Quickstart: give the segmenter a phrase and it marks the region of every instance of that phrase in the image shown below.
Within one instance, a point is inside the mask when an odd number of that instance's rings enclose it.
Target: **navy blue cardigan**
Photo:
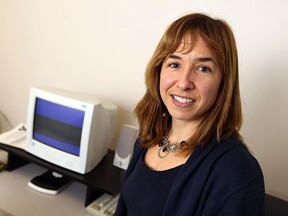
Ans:
[[[214,141],[210,143],[204,148],[198,147],[181,168],[173,184],[166,203],[163,213],[166,216],[265,216],[265,195],[263,174],[257,161],[242,143],[234,135],[231,138],[225,141],[218,143]],[[137,146],[136,142],[132,159],[127,170],[125,180],[131,174],[144,149]],[[120,193],[120,196],[115,216],[121,216],[127,215],[127,209],[124,201]]]

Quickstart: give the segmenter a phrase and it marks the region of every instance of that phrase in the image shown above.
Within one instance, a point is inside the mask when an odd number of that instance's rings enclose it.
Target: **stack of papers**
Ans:
[[[24,149],[26,148],[26,133],[27,127],[25,124],[21,123],[11,130],[0,134],[0,143],[12,146],[17,148]]]

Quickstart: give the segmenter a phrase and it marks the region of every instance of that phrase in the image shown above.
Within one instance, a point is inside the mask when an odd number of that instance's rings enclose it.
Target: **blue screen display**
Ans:
[[[71,154],[79,156],[80,152],[80,147],[82,131],[85,113],[84,111],[65,106],[48,101],[43,99],[37,98],[36,101],[34,120],[33,139],[47,145]]]

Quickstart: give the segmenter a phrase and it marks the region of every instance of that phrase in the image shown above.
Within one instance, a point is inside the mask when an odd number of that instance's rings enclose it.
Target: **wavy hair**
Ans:
[[[239,132],[242,124],[242,114],[239,85],[238,64],[238,58],[237,49],[234,36],[232,30],[224,20],[211,18],[210,16],[198,13],[183,16],[170,25],[162,37],[153,55],[148,64],[145,72],[146,92],[135,108],[134,113],[138,120],[140,132],[139,138],[144,147],[150,147],[159,143],[171,125],[171,117],[162,101],[159,90],[160,74],[162,65],[166,57],[175,52],[181,42],[185,40],[187,33],[194,42],[199,34],[208,47],[216,57],[222,73],[222,79],[217,98],[214,104],[193,133],[188,144],[183,148],[183,152],[191,153],[196,146],[200,145],[205,146],[212,138],[216,138],[220,143],[220,140],[229,138],[234,133],[241,141],[242,138]],[[194,49],[192,45],[190,49]]]

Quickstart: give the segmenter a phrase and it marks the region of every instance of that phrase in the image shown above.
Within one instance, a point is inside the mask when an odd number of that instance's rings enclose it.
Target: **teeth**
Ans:
[[[194,101],[192,99],[182,98],[178,96],[174,96],[174,99],[179,102],[182,103],[190,103]]]

